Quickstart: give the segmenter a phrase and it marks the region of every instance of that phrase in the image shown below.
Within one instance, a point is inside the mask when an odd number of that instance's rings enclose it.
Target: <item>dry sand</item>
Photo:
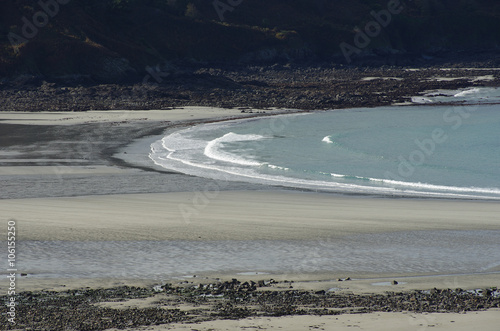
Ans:
[[[10,199],[0,200],[0,208],[3,218],[18,220],[18,240],[206,240],[309,239],[332,238],[349,234],[420,230],[500,230],[500,204],[494,202],[371,198],[338,196],[327,194],[274,191],[243,191],[239,192],[209,190],[205,192],[113,195],[58,198]],[[0,236],[6,235],[6,228],[0,228]],[[211,190],[217,186],[207,186]]]
[[[229,331],[234,330],[282,330],[291,331],[314,330],[328,330],[343,331],[360,330],[383,331],[413,331],[436,330],[470,331],[476,329],[483,331],[498,331],[498,323],[500,319],[500,310],[494,310],[463,314],[443,313],[420,314],[408,313],[385,313],[351,314],[336,316],[303,316],[250,318],[239,320],[222,320],[188,324],[174,324],[161,326],[140,328],[128,330],[150,330],[154,331],[165,330]]]
[[[241,113],[241,110],[232,108],[222,108],[191,106],[162,110],[147,110],[141,111],[115,110],[79,112],[0,112],[0,123],[11,124],[36,125],[71,125],[89,123],[118,122],[126,121],[129,122],[157,122],[168,121],[172,122],[200,120],[207,120],[217,118],[242,117],[247,117],[256,116],[257,112],[262,112],[262,110],[248,109],[246,113]],[[286,113],[287,111],[272,108],[264,110],[266,114]],[[251,110],[253,113],[247,113]]]

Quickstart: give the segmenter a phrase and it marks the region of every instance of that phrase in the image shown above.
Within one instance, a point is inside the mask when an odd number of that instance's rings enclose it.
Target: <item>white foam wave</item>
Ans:
[[[270,164],[266,164],[268,168],[280,170],[289,171],[290,169],[290,168],[274,165]]]
[[[433,103],[451,103],[474,104],[500,103],[500,88],[488,88],[482,87],[480,88],[471,88],[451,90],[441,90],[443,89],[427,91],[423,96],[416,96],[412,97],[412,103],[420,104]]]
[[[266,138],[260,135],[251,134],[243,135],[237,134],[230,132],[221,137],[215,139],[209,142],[206,146],[204,150],[204,154],[208,157],[212,159],[224,162],[246,166],[260,166],[264,164],[256,161],[246,159],[231,153],[224,152],[222,149],[226,143],[234,142],[247,141],[258,140]]]
[[[331,140],[331,136],[325,136],[322,140],[322,142],[325,142],[330,144],[334,142]]]
[[[481,90],[477,88],[473,88],[475,89],[466,90],[458,93],[453,96],[456,97],[461,97],[468,96],[472,94],[477,94],[481,92]]]
[[[388,184],[392,186],[397,186],[405,188],[422,189],[437,191],[461,192],[466,193],[472,193],[493,194],[500,195],[500,189],[494,188],[463,187],[449,186],[439,185],[417,182],[409,182],[386,179],[375,178],[356,176],[343,175],[339,174],[331,173],[330,176],[337,178],[349,178],[379,182],[383,184]]]
[[[376,187],[346,183],[332,182],[300,179],[282,176],[263,175],[251,170],[243,171],[243,169],[230,168],[204,164],[191,161],[184,160],[173,156],[174,152],[165,153],[161,151],[164,146],[158,142],[152,144],[150,158],[158,165],[162,167],[176,170],[195,175],[200,173],[198,169],[205,169],[211,171],[203,175],[207,177],[217,178],[227,180],[233,179],[238,181],[242,178],[248,178],[254,181],[267,184],[278,184],[293,187],[297,187],[338,191],[343,192],[363,193],[368,194],[399,195],[416,196],[439,197],[470,199],[484,198],[484,197],[467,194],[459,194],[451,192],[442,193],[430,192],[425,192],[413,189],[388,187]],[[171,165],[170,161],[176,161],[182,164],[192,167],[191,170],[184,168],[180,168]],[[332,174],[335,177],[347,177],[346,175]],[[216,173],[223,174],[222,177],[216,175]],[[231,174],[234,178],[226,177]]]
[[[370,178],[371,180],[378,181],[389,184],[397,186],[401,186],[422,189],[426,189],[436,191],[462,192],[465,193],[472,193],[493,194],[500,195],[500,189],[494,188],[487,188],[467,187],[463,187],[449,186],[439,185],[417,182],[407,182],[391,180],[383,179],[374,179]]]

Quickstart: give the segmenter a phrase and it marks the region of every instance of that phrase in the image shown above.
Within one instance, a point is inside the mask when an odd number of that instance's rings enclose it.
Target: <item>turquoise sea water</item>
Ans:
[[[470,89],[447,94],[442,92],[427,96],[426,105],[351,109],[200,125],[171,133],[152,145],[150,157],[156,164],[166,168],[194,175],[217,179],[238,180],[331,192],[401,196],[463,198],[485,198],[500,199],[500,106],[497,102],[499,89]],[[437,102],[450,102],[450,98],[458,104],[444,105]]]

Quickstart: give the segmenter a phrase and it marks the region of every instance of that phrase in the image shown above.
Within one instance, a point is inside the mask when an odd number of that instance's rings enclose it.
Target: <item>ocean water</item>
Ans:
[[[500,89],[476,88],[454,91],[433,91],[412,99],[420,104],[425,97],[425,105],[364,108],[279,116],[199,125],[171,133],[151,145],[150,157],[156,164],[168,169],[207,178],[242,181],[349,194],[477,199],[500,199]]]

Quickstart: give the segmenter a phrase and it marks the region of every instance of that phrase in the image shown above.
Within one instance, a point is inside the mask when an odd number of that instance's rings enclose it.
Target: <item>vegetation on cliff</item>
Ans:
[[[493,0],[233,0],[45,0],[38,1],[17,0],[3,2],[0,6],[0,77],[10,77],[25,74],[46,76],[89,75],[98,80],[117,81],[136,76],[143,76],[146,66],[163,65],[172,61],[195,62],[232,62],[255,63],[285,61],[328,61],[346,63],[364,56],[381,56],[412,53],[431,55],[445,50],[496,49],[500,43],[500,2]]]

